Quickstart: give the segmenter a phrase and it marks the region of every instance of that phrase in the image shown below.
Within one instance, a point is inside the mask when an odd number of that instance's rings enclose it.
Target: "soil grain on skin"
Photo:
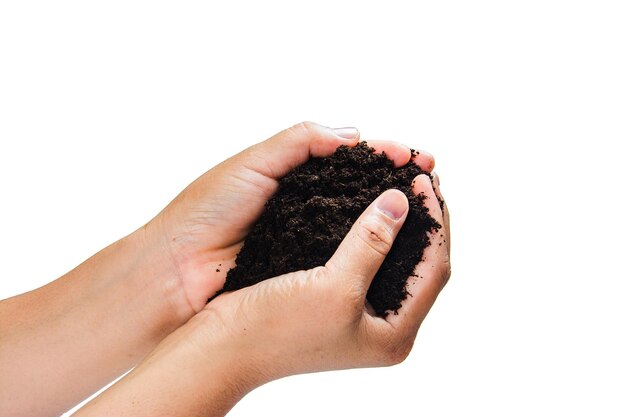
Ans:
[[[328,261],[359,216],[384,191],[394,188],[404,192],[409,201],[409,214],[389,253],[374,279],[367,294],[367,299],[378,316],[384,317],[391,312],[397,312],[402,302],[409,294],[406,287],[407,279],[414,274],[414,268],[422,259],[425,248],[430,245],[429,232],[435,232],[442,226],[430,216],[424,204],[425,196],[413,194],[412,183],[417,174],[428,174],[411,161],[403,167],[394,168],[392,161],[383,154],[376,154],[364,141],[355,147],[340,146],[331,156],[324,158],[313,158],[293,170],[280,180],[278,192],[268,201],[264,212],[251,229],[236,260],[236,266],[228,272],[223,291],[233,291],[285,273],[322,266]]]

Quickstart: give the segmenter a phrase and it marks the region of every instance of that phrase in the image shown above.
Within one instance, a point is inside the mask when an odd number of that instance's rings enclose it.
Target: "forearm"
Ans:
[[[153,353],[125,377],[80,410],[75,416],[87,417],[118,415],[147,416],[151,417],[181,415],[192,417],[197,416],[223,416],[248,392],[261,383],[259,374],[252,371],[247,358],[243,355],[238,355],[232,340],[218,335],[202,316],[202,312],[164,340]],[[198,334],[203,334],[202,341],[198,342]]]
[[[37,290],[0,302],[0,415],[27,416],[57,415],[66,410],[137,363],[164,337],[185,321],[191,315],[192,311],[181,311],[180,303],[173,302],[183,296],[178,277],[168,266],[167,260],[161,258],[158,248],[146,238],[146,229],[140,230],[104,249],[64,276]]]

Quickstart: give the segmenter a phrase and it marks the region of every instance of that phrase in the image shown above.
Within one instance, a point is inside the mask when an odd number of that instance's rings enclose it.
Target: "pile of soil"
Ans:
[[[412,190],[412,182],[418,174],[429,174],[411,161],[401,168],[394,168],[393,163],[385,154],[375,154],[373,149],[363,142],[355,147],[340,146],[332,156],[324,158],[312,158],[306,163],[296,168],[280,180],[278,192],[267,202],[265,211],[250,231],[236,260],[236,266],[228,272],[223,291],[236,290],[285,273],[322,266],[328,261],[359,216],[383,191],[394,188],[405,193],[409,201],[409,214],[389,253],[374,279],[366,297],[378,316],[384,317],[390,312],[397,312],[402,302],[409,294],[406,288],[407,279],[414,274],[414,268],[422,259],[424,250],[430,243],[428,232],[437,230],[442,226],[429,215],[424,203],[424,194],[415,195]]]

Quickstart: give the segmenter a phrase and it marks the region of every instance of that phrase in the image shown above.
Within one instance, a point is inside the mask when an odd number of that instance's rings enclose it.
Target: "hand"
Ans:
[[[302,123],[284,131],[267,141],[253,147],[215,167],[192,184],[161,213],[144,227],[112,244],[60,278],[41,288],[0,302],[0,367],[5,378],[0,378],[0,414],[36,416],[61,413],[142,360],[165,337],[188,321],[222,285],[227,269],[231,267],[248,229],[260,214],[266,201],[276,189],[278,178],[311,156],[329,156],[341,143],[352,147],[359,141],[356,129],[330,129],[310,123]],[[371,142],[380,151],[384,151],[400,166],[411,157],[407,147],[387,142]],[[429,154],[421,153],[417,162],[425,169],[431,168],[434,162]],[[41,392],[35,398],[31,392]]]
[[[425,202],[430,213],[444,227],[431,236],[431,244],[425,251],[423,260],[416,268],[416,277],[411,277],[407,285],[411,294],[403,303],[397,315],[389,315],[385,320],[368,312],[365,298],[368,287],[389,250],[406,217],[408,205],[406,197],[397,190],[385,191],[358,219],[334,255],[325,266],[280,276],[234,292],[222,294],[212,301],[186,324],[166,338],[148,358],[127,376],[81,410],[79,416],[119,415],[154,416],[180,414],[191,416],[222,416],[245,394],[263,383],[292,374],[344,368],[391,365],[401,362],[409,353],[421,323],[450,276],[450,233],[448,208],[441,209],[435,195],[441,196],[437,176],[433,187],[428,176],[420,175],[416,179],[413,191],[427,195]]]
[[[180,305],[192,307],[192,313],[200,311],[206,303],[223,285],[227,271],[234,266],[236,256],[250,228],[262,213],[265,203],[276,191],[279,179],[292,169],[313,157],[329,156],[340,145],[355,146],[360,138],[355,128],[332,129],[308,122],[303,122],[283,131],[266,141],[258,144],[225,161],[204,174],[188,187],[161,213],[147,225],[151,240],[161,240],[161,245],[170,256],[171,261],[180,278],[186,299],[175,301]],[[385,152],[398,167],[406,164],[411,157],[409,148],[393,142],[381,141],[367,141],[378,152]],[[435,162],[430,154],[421,152],[414,159],[425,171],[431,171]]]
[[[375,316],[367,307],[366,294],[370,284],[388,252],[407,215],[408,205],[405,195],[394,189],[384,193],[361,215],[334,255],[325,266],[284,275],[241,290],[219,296],[207,305],[201,316],[213,330],[212,334],[224,334],[224,338],[234,342],[240,358],[249,358],[248,375],[259,375],[261,383],[292,374],[336,369],[390,365],[404,360],[410,350],[419,327],[450,275],[449,232],[449,214],[443,214],[430,179],[424,174],[416,178],[414,191],[428,196],[425,202],[431,215],[444,227],[431,235],[431,245],[426,249],[423,262],[417,266],[416,277],[411,277],[408,286],[411,296],[404,301],[397,315],[390,315],[385,319]],[[210,323],[220,323],[218,331]]]

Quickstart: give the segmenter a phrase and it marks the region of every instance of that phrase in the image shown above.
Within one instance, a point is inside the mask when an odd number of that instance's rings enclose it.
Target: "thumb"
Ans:
[[[294,168],[306,162],[311,156],[318,157],[325,157],[331,155],[340,145],[355,146],[359,141],[359,131],[355,128],[342,128],[334,129],[311,122],[302,122],[280,132],[272,137],[245,150],[231,159],[238,167],[242,165],[270,178],[279,179]]]
[[[352,281],[364,290],[364,295],[382,263],[389,252],[395,239],[405,220],[408,212],[408,199],[400,190],[391,189],[384,192],[369,206],[357,220],[330,260],[326,263],[326,268],[332,272],[336,271],[338,275]]]

